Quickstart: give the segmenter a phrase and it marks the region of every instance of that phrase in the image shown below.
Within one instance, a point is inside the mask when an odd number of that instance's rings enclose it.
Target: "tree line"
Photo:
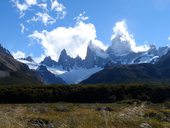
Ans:
[[[141,85],[136,84],[130,85],[108,85],[103,84],[99,85],[66,85],[61,85],[39,86],[0,86],[0,103],[48,103],[61,102],[82,103],[97,103],[95,102],[104,103],[110,103],[125,100],[130,100],[135,99],[143,101],[148,101],[156,103],[158,103],[166,101],[170,99],[170,86],[158,85],[145,85],[147,84]]]

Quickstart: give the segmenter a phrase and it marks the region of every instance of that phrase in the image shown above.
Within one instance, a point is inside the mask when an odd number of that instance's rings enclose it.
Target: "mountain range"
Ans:
[[[121,54],[115,53],[113,48],[111,47],[113,46],[108,47],[108,49],[104,51],[104,50],[95,45],[91,42],[90,42],[87,48],[87,53],[85,59],[82,59],[78,56],[75,58],[70,57],[65,49],[62,50],[58,60],[58,62],[51,59],[51,57],[47,57],[40,63],[50,67],[54,67],[61,66],[63,70],[69,71],[73,69],[80,68],[84,68],[88,69],[96,67],[100,67],[103,68],[108,64],[110,63],[118,65],[135,64],[147,63],[151,63],[154,64],[157,60],[158,62],[159,58],[166,54],[169,50],[170,49],[168,46],[164,47],[161,47],[157,49],[156,46],[152,45],[150,45],[150,47],[147,51],[141,52],[135,52],[131,51],[126,53],[127,54]]]
[[[105,50],[102,49],[91,41],[87,48],[87,53],[85,59],[83,59],[78,56],[74,58],[68,55],[66,49],[62,50],[60,55],[58,61],[53,60],[50,56],[44,58],[43,62],[37,63],[33,60],[31,56],[29,56],[26,58],[18,58],[17,60],[12,56],[8,50],[0,46],[0,83],[6,82],[10,84],[11,83],[20,83],[21,81],[27,83],[27,81],[35,83],[54,84],[79,84],[77,83],[86,84],[109,83],[116,83],[154,82],[154,83],[161,82],[169,82],[170,75],[169,74],[170,52],[168,52],[170,49],[168,46],[164,47],[161,47],[157,49],[155,45],[150,45],[149,49],[145,51],[141,52],[135,52],[131,50],[126,50],[122,51],[115,49],[114,43]],[[9,78],[14,81],[8,81]]]
[[[39,66],[44,65],[49,72],[53,74],[58,78],[63,79],[61,80],[68,84],[86,83],[90,84],[91,83],[123,83],[138,82],[147,81],[162,82],[159,79],[163,70],[158,69],[162,66],[154,66],[159,62],[160,62],[165,55],[167,55],[170,49],[168,46],[164,47],[160,47],[157,49],[155,45],[150,45],[149,49],[145,51],[141,52],[134,52],[131,50],[124,52],[116,51],[113,45],[109,46],[106,50],[104,50],[97,46],[91,41],[87,48],[87,53],[85,59],[82,59],[78,56],[74,58],[68,55],[65,49],[62,50],[60,55],[58,61],[53,60],[50,56],[44,58],[43,62],[38,63],[34,62],[32,58],[30,57],[18,59],[19,61],[24,63],[28,65],[32,69],[37,70]],[[56,83],[61,83],[59,82],[53,82]],[[44,75],[44,79],[46,78]],[[47,83],[50,84],[52,83]]]

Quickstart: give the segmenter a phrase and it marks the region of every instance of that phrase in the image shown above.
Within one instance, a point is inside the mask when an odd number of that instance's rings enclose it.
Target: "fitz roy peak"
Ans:
[[[73,67],[75,64],[75,59],[74,59],[68,55],[67,54],[66,50],[64,48],[61,52],[58,62],[58,64],[62,66],[64,70],[68,70],[68,71],[73,68]]]
[[[100,67],[104,67],[109,60],[108,56],[109,57],[105,52],[105,51],[100,48],[97,46],[96,46],[90,42],[87,48],[87,52],[84,62],[84,67],[87,68],[92,68],[96,66]]]

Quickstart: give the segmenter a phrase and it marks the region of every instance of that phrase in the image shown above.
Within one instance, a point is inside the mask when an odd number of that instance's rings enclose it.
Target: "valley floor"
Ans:
[[[0,128],[170,128],[170,103],[157,104],[145,103],[144,102],[140,103],[132,103],[127,101],[125,102],[109,104],[73,104],[67,103],[45,104],[0,104]]]

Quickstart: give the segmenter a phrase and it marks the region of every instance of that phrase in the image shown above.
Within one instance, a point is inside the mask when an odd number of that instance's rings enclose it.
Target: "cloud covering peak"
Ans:
[[[54,29],[51,31],[44,30],[40,32],[36,31],[33,32],[29,37],[38,41],[43,48],[46,56],[50,56],[54,59],[57,60],[59,57],[60,53],[63,49],[67,49],[66,50],[70,56],[75,57],[78,55],[82,58],[84,59],[86,55],[87,49],[87,47],[90,41],[95,42],[93,43],[97,45],[100,47],[105,47],[102,42],[98,41],[96,38],[96,30],[94,25],[90,23],[85,23],[82,21],[83,22],[79,22],[73,27],[58,27]]]
[[[117,22],[113,28],[113,34],[111,38],[112,44],[111,48],[114,52],[116,54],[123,55],[121,54],[126,54],[133,51],[134,52],[138,52],[145,51],[149,49],[149,47],[145,45],[139,46],[137,46],[134,38],[133,34],[131,34],[129,33],[127,25],[125,20],[123,20],[118,22]]]

